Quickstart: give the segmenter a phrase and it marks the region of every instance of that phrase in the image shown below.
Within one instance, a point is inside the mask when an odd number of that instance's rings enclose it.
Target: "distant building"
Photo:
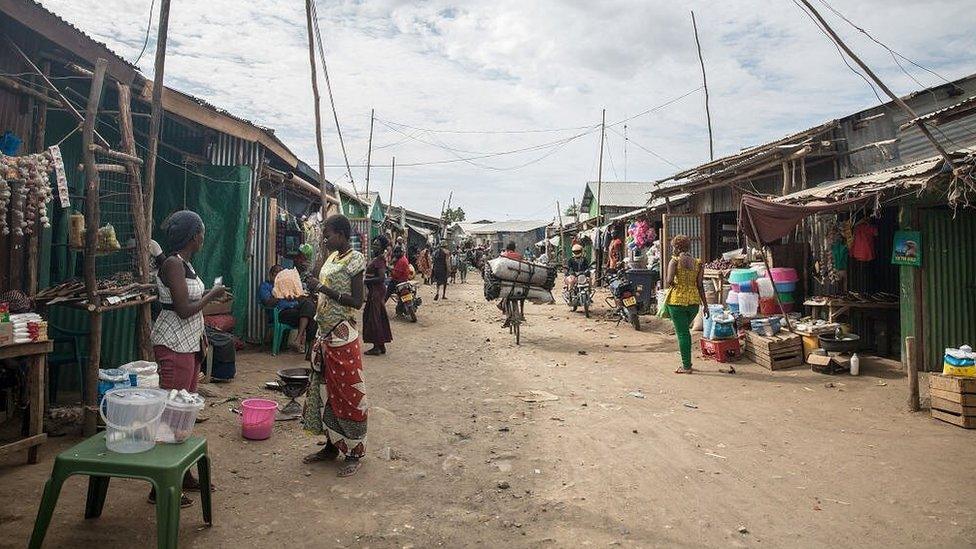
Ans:
[[[606,181],[600,183],[590,181],[585,186],[583,198],[580,204],[580,212],[592,219],[602,215],[600,222],[605,224],[607,219],[613,218],[644,207],[648,200],[649,194],[653,188],[653,182],[628,182]],[[599,193],[599,212],[597,206],[597,197]]]

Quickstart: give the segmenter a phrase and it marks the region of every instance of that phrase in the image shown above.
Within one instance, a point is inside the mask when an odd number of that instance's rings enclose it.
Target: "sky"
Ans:
[[[682,2],[662,0],[433,0],[414,2],[395,0],[318,0],[318,18],[335,103],[356,189],[364,190],[371,109],[376,109],[369,188],[389,196],[392,156],[396,156],[394,202],[435,216],[453,191],[452,205],[463,207],[469,219],[545,219],[581,196],[586,181],[598,178],[601,111],[606,108],[603,180],[653,181],[709,160],[701,71],[689,12],[694,9],[706,67],[716,158],[878,104],[874,91],[844,63],[837,49],[793,0],[723,0]],[[173,0],[164,83],[271,129],[304,161],[317,166],[304,2],[300,0]],[[896,93],[903,94],[976,72],[976,13],[970,0],[831,0],[829,5],[886,45],[939,76],[902,61],[903,71],[890,53],[831,12],[823,0],[812,2],[841,36]],[[42,4],[110,47],[127,60],[136,62],[145,40],[152,0],[42,0]],[[351,187],[320,71],[327,178]],[[157,23],[154,16],[147,49],[137,64],[143,73],[152,77]]]

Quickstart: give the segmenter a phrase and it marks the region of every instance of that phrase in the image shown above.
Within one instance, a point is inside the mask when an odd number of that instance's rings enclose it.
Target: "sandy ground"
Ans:
[[[336,479],[334,464],[301,465],[300,457],[318,448],[296,422],[278,423],[270,441],[243,441],[229,402],[207,408],[211,419],[196,429],[208,438],[216,470],[215,525],[203,527],[198,503],[182,513],[181,542],[186,547],[248,547],[268,544],[293,547],[572,546],[697,547],[701,546],[832,547],[895,546],[960,547],[976,545],[976,484],[973,480],[976,434],[905,410],[907,383],[900,373],[866,365],[860,378],[822,376],[802,367],[773,373],[744,362],[735,376],[719,373],[717,363],[695,362],[704,371],[692,376],[674,375],[676,346],[657,319],[646,319],[643,333],[569,312],[564,305],[528,306],[521,348],[502,330],[494,308],[482,300],[479,279],[451,289],[449,302],[433,302],[427,289],[418,325],[396,321],[389,355],[366,361],[370,402],[369,454],[360,473],[351,479]],[[84,521],[85,480],[77,476],[66,483],[47,540],[47,547],[142,547],[155,545],[154,510],[145,501],[147,485],[134,481],[113,481],[102,518]],[[43,446],[41,464],[25,466],[23,456],[7,457],[0,467],[0,547],[24,547],[54,455],[78,440],[67,436]],[[280,368],[302,364],[294,352],[273,359],[264,351],[239,354],[238,379],[219,387],[222,396],[277,395],[259,388]],[[532,389],[553,394],[558,400],[530,403],[515,395]]]

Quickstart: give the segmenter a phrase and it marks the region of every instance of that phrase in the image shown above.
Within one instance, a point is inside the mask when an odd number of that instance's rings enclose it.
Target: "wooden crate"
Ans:
[[[970,429],[976,428],[976,378],[966,378],[934,374],[929,377],[930,406],[932,417],[959,426]]]
[[[801,337],[789,332],[782,332],[773,336],[763,336],[749,330],[746,334],[746,343],[745,356],[759,365],[771,370],[778,370],[802,365],[804,361]]]

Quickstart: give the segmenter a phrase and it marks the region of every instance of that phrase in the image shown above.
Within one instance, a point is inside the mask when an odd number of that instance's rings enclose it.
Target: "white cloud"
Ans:
[[[319,15],[337,104],[352,164],[365,160],[370,107],[382,118],[429,129],[474,129],[553,128],[597,124],[603,107],[614,122],[701,86],[688,9],[695,9],[708,71],[717,154],[725,154],[871,105],[877,101],[865,83],[846,68],[831,43],[790,0],[752,0],[684,3],[640,0],[431,1],[425,2],[348,0],[319,4]],[[173,3],[166,77],[167,83],[275,130],[309,164],[316,165],[303,2],[213,0]],[[409,207],[436,213],[450,191],[472,217],[537,217],[551,214],[557,197],[563,204],[580,195],[584,181],[595,177],[599,133],[590,133],[541,160],[518,170],[492,171],[461,162],[398,168],[395,196]],[[976,14],[967,0],[924,2],[881,0],[833,1],[834,6],[895,49],[952,79],[975,71]],[[697,93],[653,114],[629,122],[629,137],[685,168],[708,159],[701,93]],[[132,61],[141,50],[150,0],[43,0],[47,6]],[[374,150],[373,188],[388,189],[390,155],[405,164],[456,158],[448,151],[413,141],[377,123],[374,145],[398,145]],[[416,133],[418,139],[442,142],[458,150],[493,152],[531,146],[573,135],[565,133],[496,134]],[[906,93],[919,87],[896,66],[889,54],[816,3],[834,27],[897,92]],[[626,170],[628,179],[651,180],[676,171],[672,167],[631,145]],[[624,178],[623,139],[610,131],[604,179]],[[476,161],[497,168],[519,166],[552,151],[547,149]],[[326,153],[328,165],[341,164],[341,155],[326,105]],[[146,74],[152,74],[153,41],[139,65]],[[917,69],[911,73],[928,86],[939,80]],[[328,177],[340,180],[344,169],[328,168]],[[359,186],[363,185],[363,168],[353,168]]]

